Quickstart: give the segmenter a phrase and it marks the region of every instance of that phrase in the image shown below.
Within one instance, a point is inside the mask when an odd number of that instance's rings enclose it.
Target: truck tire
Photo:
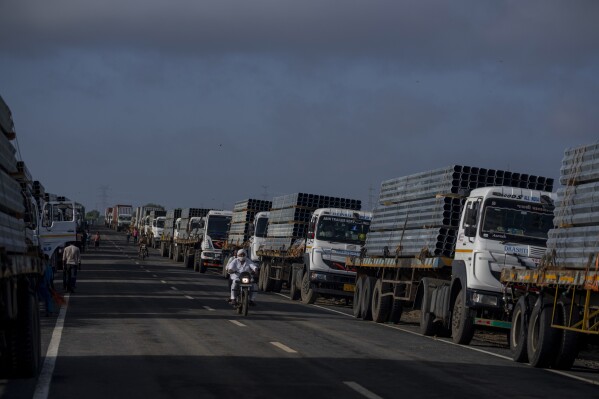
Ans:
[[[386,322],[388,318],[391,305],[393,298],[390,296],[383,296],[384,293],[388,293],[390,291],[388,283],[383,283],[382,278],[378,278],[376,282],[373,289],[372,300],[372,320],[378,323]]]
[[[466,306],[465,299],[465,293],[462,288],[458,293],[454,305],[453,310],[451,313],[451,327],[452,339],[455,344],[468,345],[471,341],[474,335],[475,329],[473,311]]]
[[[548,367],[556,360],[557,350],[556,345],[559,340],[559,330],[551,327],[551,323],[553,307],[552,303],[541,295],[537,300],[531,314],[529,325],[527,343],[527,350],[530,366],[541,368]]]
[[[364,281],[361,302],[361,316],[363,320],[372,320],[372,306],[373,292],[374,286],[376,282],[376,278],[371,276],[364,277]]]
[[[263,288],[264,292],[270,292],[272,289],[273,281],[269,278],[270,274],[270,265],[265,265]]]
[[[317,300],[318,294],[314,292],[312,288],[311,289],[311,284],[309,276],[309,272],[305,271],[302,278],[301,293],[301,299],[303,303],[308,304],[312,304]]]
[[[7,358],[9,370],[13,372],[15,377],[24,377],[28,378],[37,376],[40,370],[41,350],[41,339],[39,313],[37,296],[29,290],[29,285],[26,281],[22,281],[18,289],[18,315],[16,320],[9,322],[7,334]]]
[[[162,257],[166,257],[166,253],[165,246],[163,242],[161,242],[160,245],[160,254]]]
[[[403,312],[403,302],[400,300],[396,300],[392,299],[391,303],[391,307],[388,316],[388,322],[395,324],[399,323],[401,316]]]
[[[425,336],[434,336],[437,331],[437,327],[434,322],[434,318],[432,313],[430,311],[430,298],[429,291],[428,282],[426,278],[424,278],[421,283],[423,287],[423,295],[421,305],[420,325],[419,328],[420,333]]]
[[[574,331],[560,330],[558,334],[558,341],[556,346],[557,352],[556,356],[552,364],[553,369],[567,370],[571,368],[578,354],[580,344],[579,340],[580,334]],[[572,303],[564,300],[558,300],[555,310],[555,324],[560,324],[566,326],[571,326],[580,321],[580,316],[576,304],[571,308]]]
[[[301,288],[298,283],[298,276],[299,270],[293,270],[291,275],[290,298],[293,301],[297,300],[301,298]]]
[[[356,282],[352,304],[353,308],[353,314],[355,318],[361,318],[361,306],[363,291],[364,281],[364,277],[359,276],[356,278]]]
[[[516,304],[512,316],[512,324],[509,333],[509,342],[512,359],[517,362],[528,362],[527,347],[527,342],[528,326],[531,312],[530,299],[528,295],[525,295],[520,298]]]

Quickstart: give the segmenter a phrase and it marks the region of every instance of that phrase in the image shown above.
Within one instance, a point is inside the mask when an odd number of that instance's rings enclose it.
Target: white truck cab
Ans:
[[[258,264],[260,260],[260,256],[256,254],[258,250],[263,243],[265,238],[267,237],[268,221],[270,213],[271,212],[266,211],[258,212],[255,216],[253,224],[253,234],[250,238],[250,255],[251,259],[254,263]]]
[[[55,265],[60,261],[59,257],[60,255],[58,249],[62,249],[67,242],[74,242],[77,238],[76,233],[77,225],[75,209],[75,203],[67,201],[50,201],[43,204],[41,215],[41,219],[36,230],[40,245],[45,255],[49,256],[53,265]]]
[[[202,219],[199,226],[202,231],[201,253],[199,257],[196,256],[199,262],[199,271],[203,273],[207,270],[207,267],[222,267],[223,261],[222,250],[227,239],[233,213],[232,211],[221,211],[211,210]]]

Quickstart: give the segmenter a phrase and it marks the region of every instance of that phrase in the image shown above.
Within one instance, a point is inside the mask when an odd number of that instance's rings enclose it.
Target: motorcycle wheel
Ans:
[[[244,289],[242,292],[242,299],[241,307],[242,311],[241,312],[243,316],[247,316],[248,312],[249,302],[249,293],[247,289]]]

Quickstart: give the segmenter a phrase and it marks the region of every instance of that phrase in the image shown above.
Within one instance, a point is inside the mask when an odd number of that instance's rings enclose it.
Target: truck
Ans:
[[[111,207],[109,207],[105,209],[104,220],[105,227],[109,227],[109,229],[112,225],[112,220],[113,208]]]
[[[149,235],[151,230],[152,222],[149,216],[152,211],[164,212],[164,214],[154,215],[157,216],[164,216],[166,213],[165,209],[161,206],[149,205],[139,207],[135,208],[134,218],[135,222],[133,227],[137,228],[140,234],[145,235]]]
[[[11,111],[0,96],[0,187],[0,249],[0,374],[18,377],[34,377],[39,373],[41,354],[41,333],[36,289],[44,268],[44,254],[49,256],[55,267],[59,258],[58,254],[68,241],[76,241],[76,230],[77,226],[75,204],[47,193],[39,181],[33,181],[31,176],[24,163],[16,160],[15,147],[9,142],[16,138]]]
[[[439,335],[452,337],[453,342],[466,345],[470,343],[477,328],[510,329],[510,323],[505,314],[506,299],[499,279],[503,269],[523,265],[533,267],[539,263],[545,251],[548,232],[552,223],[553,207],[553,179],[523,173],[458,165],[401,177],[382,182],[379,203],[374,211],[371,228],[360,256],[348,258],[347,262],[356,269],[355,291],[352,305],[354,317],[377,322],[399,322],[404,308],[420,310],[420,333],[428,336]]]
[[[170,251],[173,259],[177,262],[183,261],[186,268],[193,268],[196,250],[200,248],[203,237],[203,231],[201,227],[204,219],[210,211],[210,209],[198,208],[186,208],[181,210],[180,218],[176,218],[173,239],[171,243],[172,248]]]
[[[552,228],[548,233],[547,249],[537,268],[519,264],[502,270],[501,279],[508,304],[506,311],[511,321],[509,337],[510,349],[514,361],[526,362],[535,367],[550,367],[556,369],[571,369],[584,340],[599,335],[599,225],[599,214],[596,206],[599,193],[599,143],[565,149],[560,172],[560,187],[557,192]]]
[[[121,231],[128,230],[131,223],[132,213],[132,205],[120,205],[116,204],[118,205],[113,206],[113,210],[111,224],[112,222],[111,228],[117,231]]]
[[[235,203],[233,210],[231,224],[225,245],[223,248],[223,257],[222,274],[224,278],[228,278],[228,274],[226,271],[226,266],[231,258],[235,256],[236,252],[240,249],[246,249],[253,262],[258,264],[259,258],[255,252],[255,242],[260,242],[266,235],[266,228],[268,221],[268,212],[272,205],[271,201],[249,198]],[[259,221],[260,227],[256,226]],[[260,238],[255,238],[257,234]]]
[[[372,213],[361,211],[361,201],[357,200],[303,193],[297,193],[274,198],[268,220],[267,235],[255,253],[260,257],[259,290],[280,292],[284,284],[289,287],[291,300],[301,299],[303,303],[313,304],[318,297],[329,298],[340,298],[348,301],[353,296],[355,273],[345,262],[347,256],[358,254],[368,232]]]
[[[198,229],[200,240],[195,246],[195,251],[194,256],[191,262],[195,271],[202,273],[206,272],[208,268],[222,268],[224,261],[223,248],[225,245],[232,218],[232,211],[210,210],[205,217],[201,218]]]
[[[177,220],[180,219],[182,210],[181,208],[175,208],[166,212],[164,227],[162,233],[160,241],[160,252],[161,256],[166,257],[173,258],[174,241],[176,230],[177,224]]]
[[[166,211],[162,210],[151,210],[147,216],[147,220],[149,227],[147,231],[147,235],[150,246],[155,249],[159,247],[162,234],[164,227],[165,221]]]

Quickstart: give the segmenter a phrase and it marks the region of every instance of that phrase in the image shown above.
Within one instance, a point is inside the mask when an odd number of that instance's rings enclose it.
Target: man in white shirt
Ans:
[[[231,288],[231,292],[230,303],[234,304],[235,300],[235,290],[237,286],[239,279],[239,275],[240,273],[249,271],[254,273],[259,269],[249,258],[248,260],[246,252],[244,249],[240,249],[237,253],[237,257],[227,265],[227,271],[229,274],[232,281]],[[255,304],[254,300],[255,300],[257,293],[257,289],[256,284],[252,284],[252,294],[250,300],[250,305],[254,306]]]
[[[75,285],[76,285],[77,271],[80,267],[80,249],[71,242],[63,251],[63,262],[64,268],[63,273],[65,273],[66,279],[66,287],[67,292],[74,293]]]

